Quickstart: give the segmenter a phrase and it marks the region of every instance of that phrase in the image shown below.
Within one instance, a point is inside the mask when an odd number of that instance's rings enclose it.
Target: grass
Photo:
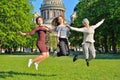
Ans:
[[[88,68],[86,65],[84,60],[82,59],[80,59],[73,63],[72,61],[72,57],[51,57],[39,64],[39,70],[37,71],[35,70],[34,65],[33,63],[30,68],[27,67],[27,63],[29,58],[33,58],[37,56],[35,55],[0,55],[0,80],[119,80],[120,78],[120,57],[119,59],[117,55],[117,59],[113,56],[114,58],[102,58],[98,57],[98,59],[95,59],[90,62],[90,66]]]

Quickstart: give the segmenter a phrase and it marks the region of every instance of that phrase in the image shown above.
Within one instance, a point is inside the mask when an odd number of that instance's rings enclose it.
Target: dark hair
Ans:
[[[42,16],[38,16],[36,19],[36,24],[38,24],[38,19],[40,18],[44,21],[43,17]]]

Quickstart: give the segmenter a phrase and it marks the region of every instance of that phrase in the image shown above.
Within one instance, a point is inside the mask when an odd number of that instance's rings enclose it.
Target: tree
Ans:
[[[29,45],[25,43],[28,42],[27,38],[33,39],[30,37],[28,37],[24,38],[16,33],[18,32],[16,31],[21,31],[19,30],[25,31],[29,31],[34,25],[32,20],[33,16],[32,11],[33,7],[30,1],[33,1],[31,0],[9,0],[11,1],[7,0],[4,0],[0,1],[0,22],[1,20],[0,25],[0,33],[1,31],[0,38],[1,43],[2,41],[1,46],[3,48],[7,48],[9,51],[10,53],[13,47],[15,50],[17,47],[21,45],[21,46],[25,46]]]

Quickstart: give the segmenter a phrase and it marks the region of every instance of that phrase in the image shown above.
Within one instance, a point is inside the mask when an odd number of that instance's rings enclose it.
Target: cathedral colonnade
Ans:
[[[46,9],[48,10],[43,10],[42,9],[41,14],[44,18],[45,19],[52,19],[62,14],[64,15],[64,11],[63,10],[55,9]]]

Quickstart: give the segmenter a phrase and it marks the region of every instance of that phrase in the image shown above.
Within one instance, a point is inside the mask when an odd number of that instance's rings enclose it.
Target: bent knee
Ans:
[[[45,53],[43,54],[44,58],[48,58],[49,57],[49,53]]]
[[[49,54],[46,54],[46,58],[50,57],[49,56]]]

